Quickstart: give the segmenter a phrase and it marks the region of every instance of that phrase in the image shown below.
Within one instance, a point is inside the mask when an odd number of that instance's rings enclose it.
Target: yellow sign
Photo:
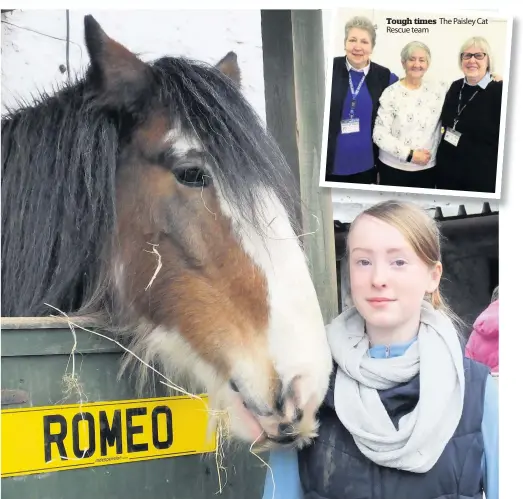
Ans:
[[[216,450],[216,434],[207,439],[207,396],[201,396],[202,400],[181,396],[173,397],[92,403],[2,410],[1,431],[1,476],[5,477],[43,473],[72,469],[211,452]]]

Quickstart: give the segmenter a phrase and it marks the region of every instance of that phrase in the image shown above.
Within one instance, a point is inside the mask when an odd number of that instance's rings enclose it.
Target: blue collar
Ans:
[[[360,69],[354,68],[349,62],[348,58],[346,56],[345,58],[347,70],[347,71],[351,71],[350,70],[357,72],[363,72],[366,77],[368,73],[370,68],[370,61],[364,68]]]
[[[477,84],[480,87],[484,90],[485,90],[487,86],[492,80],[491,74],[487,72],[485,75]],[[474,85],[470,85],[467,81],[466,76],[464,80],[467,85],[472,86],[476,86]]]
[[[407,342],[401,343],[397,343],[390,345],[377,345],[373,347],[369,348],[368,353],[370,357],[374,358],[378,358],[397,357],[402,356],[409,347],[417,340],[417,336],[411,340]]]

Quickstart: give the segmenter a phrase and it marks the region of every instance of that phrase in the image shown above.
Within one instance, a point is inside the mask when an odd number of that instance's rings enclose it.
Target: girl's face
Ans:
[[[426,293],[431,293],[437,289],[441,276],[442,268],[440,262],[430,268],[418,255],[400,231],[391,225],[369,215],[362,215],[351,229],[348,241],[351,297],[357,309],[365,320],[368,327],[388,333],[401,329],[410,323],[414,325],[419,322],[421,306]]]

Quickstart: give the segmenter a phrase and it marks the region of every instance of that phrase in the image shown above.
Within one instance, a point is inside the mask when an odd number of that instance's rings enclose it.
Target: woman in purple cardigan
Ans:
[[[371,21],[365,17],[355,16],[345,24],[345,56],[334,58],[333,69],[326,165],[326,181],[371,184],[377,181],[375,163],[378,156],[377,146],[373,144],[372,135],[379,105],[379,100],[384,89],[399,79],[388,69],[369,60],[376,42],[376,31]]]

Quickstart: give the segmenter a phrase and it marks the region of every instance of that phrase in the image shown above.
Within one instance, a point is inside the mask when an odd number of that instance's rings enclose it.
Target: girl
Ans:
[[[348,255],[352,306],[343,312],[326,329],[335,364],[329,391],[319,414],[320,424],[318,436],[311,445],[301,450],[272,451],[269,463],[274,474],[275,490],[270,470],[266,478],[264,498],[356,499],[377,498],[399,499],[476,498],[498,499],[498,422],[497,387],[487,367],[465,357],[456,327],[456,319],[441,297],[439,287],[442,271],[439,231],[434,220],[414,204],[386,200],[362,212],[351,225],[348,237]]]

